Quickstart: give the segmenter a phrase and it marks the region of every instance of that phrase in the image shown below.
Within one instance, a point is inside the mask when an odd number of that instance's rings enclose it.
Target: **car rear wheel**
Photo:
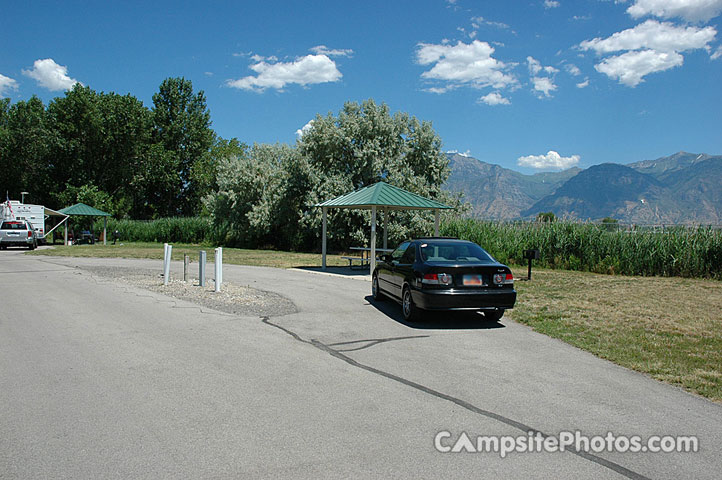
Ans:
[[[419,320],[421,316],[421,312],[419,308],[414,304],[410,288],[406,285],[403,290],[402,297],[402,312],[404,320],[409,321],[414,321]]]
[[[379,288],[378,275],[376,272],[373,276],[372,281],[372,295],[373,299],[377,301],[381,301],[385,300],[385,296],[384,295],[380,290]]]
[[[501,319],[504,314],[505,311],[502,309],[498,310],[492,311],[485,311],[484,314],[485,319],[490,322],[497,322]]]

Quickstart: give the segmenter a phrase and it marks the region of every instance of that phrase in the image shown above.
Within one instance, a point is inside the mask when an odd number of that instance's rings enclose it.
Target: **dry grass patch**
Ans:
[[[562,340],[626,367],[648,374],[657,379],[674,384],[717,401],[722,401],[722,298],[722,281],[660,277],[626,277],[577,272],[541,270],[533,272],[532,282],[517,282],[519,295],[517,306],[511,313],[512,319],[530,326],[540,332]],[[520,270],[514,273],[519,277],[525,277],[527,273]]]

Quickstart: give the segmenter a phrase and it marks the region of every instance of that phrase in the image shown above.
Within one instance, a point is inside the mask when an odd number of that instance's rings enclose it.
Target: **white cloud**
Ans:
[[[298,139],[301,139],[305,133],[306,134],[313,126],[314,120],[312,119],[306,124],[301,128],[296,131],[296,135]]]
[[[545,155],[532,155],[519,157],[516,163],[520,166],[530,167],[536,169],[566,169],[578,164],[580,157],[579,155],[573,155],[569,157],[562,157],[555,151],[550,151]]]
[[[465,152],[460,152],[460,151],[453,149],[455,150],[450,150],[445,153],[452,154],[456,154],[463,157],[471,157],[470,150],[466,150]]]
[[[268,88],[273,88],[279,90],[290,84],[297,84],[303,86],[338,81],[343,77],[335,62],[325,55],[307,55],[290,62],[277,62],[271,63],[259,56],[257,62],[249,67],[259,75],[245,77],[235,80],[227,80],[226,85],[230,87],[259,92],[263,92]]]
[[[531,56],[527,56],[527,63],[529,71],[532,77],[531,80],[533,85],[534,91],[546,97],[551,96],[551,92],[557,89],[557,87],[554,83],[554,79],[551,77],[543,77],[537,76],[543,72],[552,75],[558,72],[558,69],[550,66],[542,66],[540,62]]]
[[[500,105],[508,105],[511,103],[508,99],[504,97],[498,92],[492,92],[488,94],[479,98],[479,101],[488,105],[493,105],[491,106]]]
[[[689,22],[705,22],[719,15],[722,11],[722,0],[637,0],[627,9],[627,13],[636,19],[647,15],[651,15],[662,18],[681,18]]]
[[[0,97],[7,96],[7,91],[12,90],[17,90],[18,86],[17,81],[9,77],[0,74]]]
[[[481,16],[471,17],[472,27],[478,29],[481,25],[485,25],[494,27],[502,29],[508,29],[510,25],[500,22],[492,21],[488,20]]]
[[[583,42],[578,46],[583,50],[592,50],[599,54],[626,51],[625,53],[607,58],[595,66],[596,70],[618,80],[622,84],[633,87],[644,81],[644,76],[652,73],[664,71],[683,64],[684,58],[679,52],[700,49],[710,50],[709,43],[714,41],[717,32],[715,28],[710,26],[704,28],[679,26],[650,19],[632,28],[614,34],[606,38],[597,38]]]
[[[617,79],[620,83],[631,87],[635,87],[644,81],[643,77],[649,74],[666,70],[683,65],[683,56],[675,52],[659,52],[652,50],[643,50],[641,51],[632,51],[616,56],[611,57],[606,59],[599,64],[595,65],[595,69],[611,78]]]
[[[581,71],[576,65],[572,64],[565,64],[564,68],[565,68],[568,73],[574,76],[579,76],[581,75]]]
[[[80,83],[78,80],[71,78],[66,74],[68,70],[66,66],[58,65],[52,58],[46,59],[39,59],[35,61],[32,69],[28,70],[22,70],[23,74],[37,81],[39,85],[52,91],[58,91],[71,89],[75,83]]]
[[[537,75],[542,69],[542,67],[539,61],[530,56],[528,56],[526,60],[527,60],[527,64],[529,69],[529,72],[533,75]]]
[[[557,88],[552,79],[547,77],[533,77],[532,81],[535,91],[539,92],[546,97],[550,97],[552,91],[556,90]]]
[[[353,55],[354,51],[351,49],[329,49],[324,45],[320,45],[310,49],[310,51],[318,55],[325,55],[330,57],[334,56],[349,57]]]
[[[713,60],[720,59],[718,58],[722,57],[722,45],[721,45],[717,47],[718,48],[711,53],[710,58]]]
[[[434,44],[419,44],[416,54],[417,63],[424,65],[434,65],[431,69],[421,74],[422,78],[447,82],[453,87],[464,85],[480,88],[490,86],[494,88],[503,88],[515,85],[517,81],[514,76],[505,72],[509,66],[491,56],[495,50],[488,43],[475,40],[468,44],[459,41],[456,45]]]
[[[576,87],[582,89],[580,88],[585,88],[590,85],[588,84],[590,83],[588,78],[584,81],[576,84]]]
[[[704,28],[676,26],[668,22],[659,22],[651,19],[632,28],[614,34],[604,39],[598,38],[581,42],[580,46],[581,50],[593,50],[599,54],[625,50],[650,49],[665,52],[678,52],[703,48],[715,38],[717,32],[714,27],[709,26]]]
[[[544,3],[544,7],[547,9],[556,8],[560,7],[560,2],[555,0],[545,0]]]

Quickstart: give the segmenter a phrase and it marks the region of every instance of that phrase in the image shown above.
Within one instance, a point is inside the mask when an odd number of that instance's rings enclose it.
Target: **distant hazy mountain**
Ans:
[[[484,218],[501,219],[513,219],[521,217],[521,213],[543,197],[552,193],[567,180],[582,170],[574,168],[560,172],[550,172],[527,175],[496,165],[483,162],[472,157],[456,154],[447,154],[450,161],[451,172],[445,186],[448,191],[463,193],[465,201],[469,202],[472,208],[472,215]]]
[[[584,170],[575,168],[559,172],[527,175],[457,154],[449,155],[451,173],[446,185],[447,190],[464,193],[464,199],[472,205],[472,214],[483,218],[506,219],[533,217],[540,212],[553,211],[557,216],[584,219],[616,218],[624,222],[643,223],[722,223],[722,156],[680,152],[671,156],[624,165],[609,163],[594,166]]]

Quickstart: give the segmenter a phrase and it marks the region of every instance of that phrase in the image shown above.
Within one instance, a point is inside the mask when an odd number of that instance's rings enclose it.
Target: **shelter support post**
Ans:
[[[107,217],[103,217],[104,219],[103,238],[103,244],[106,245],[107,243]]]
[[[434,236],[439,236],[440,218],[440,211],[439,209],[435,209],[435,219],[434,232]]]
[[[388,233],[387,229],[388,223],[388,213],[389,213],[388,209],[384,209],[383,212],[383,248],[387,250],[388,237]]]
[[[322,211],[322,269],[326,271],[327,265],[326,266],[327,243],[327,208],[323,206]]]
[[[68,245],[68,233],[67,220],[64,226],[64,245]]]
[[[371,231],[370,246],[371,250],[370,255],[370,271],[372,274],[375,269],[376,261],[376,206],[372,206],[371,213]]]

